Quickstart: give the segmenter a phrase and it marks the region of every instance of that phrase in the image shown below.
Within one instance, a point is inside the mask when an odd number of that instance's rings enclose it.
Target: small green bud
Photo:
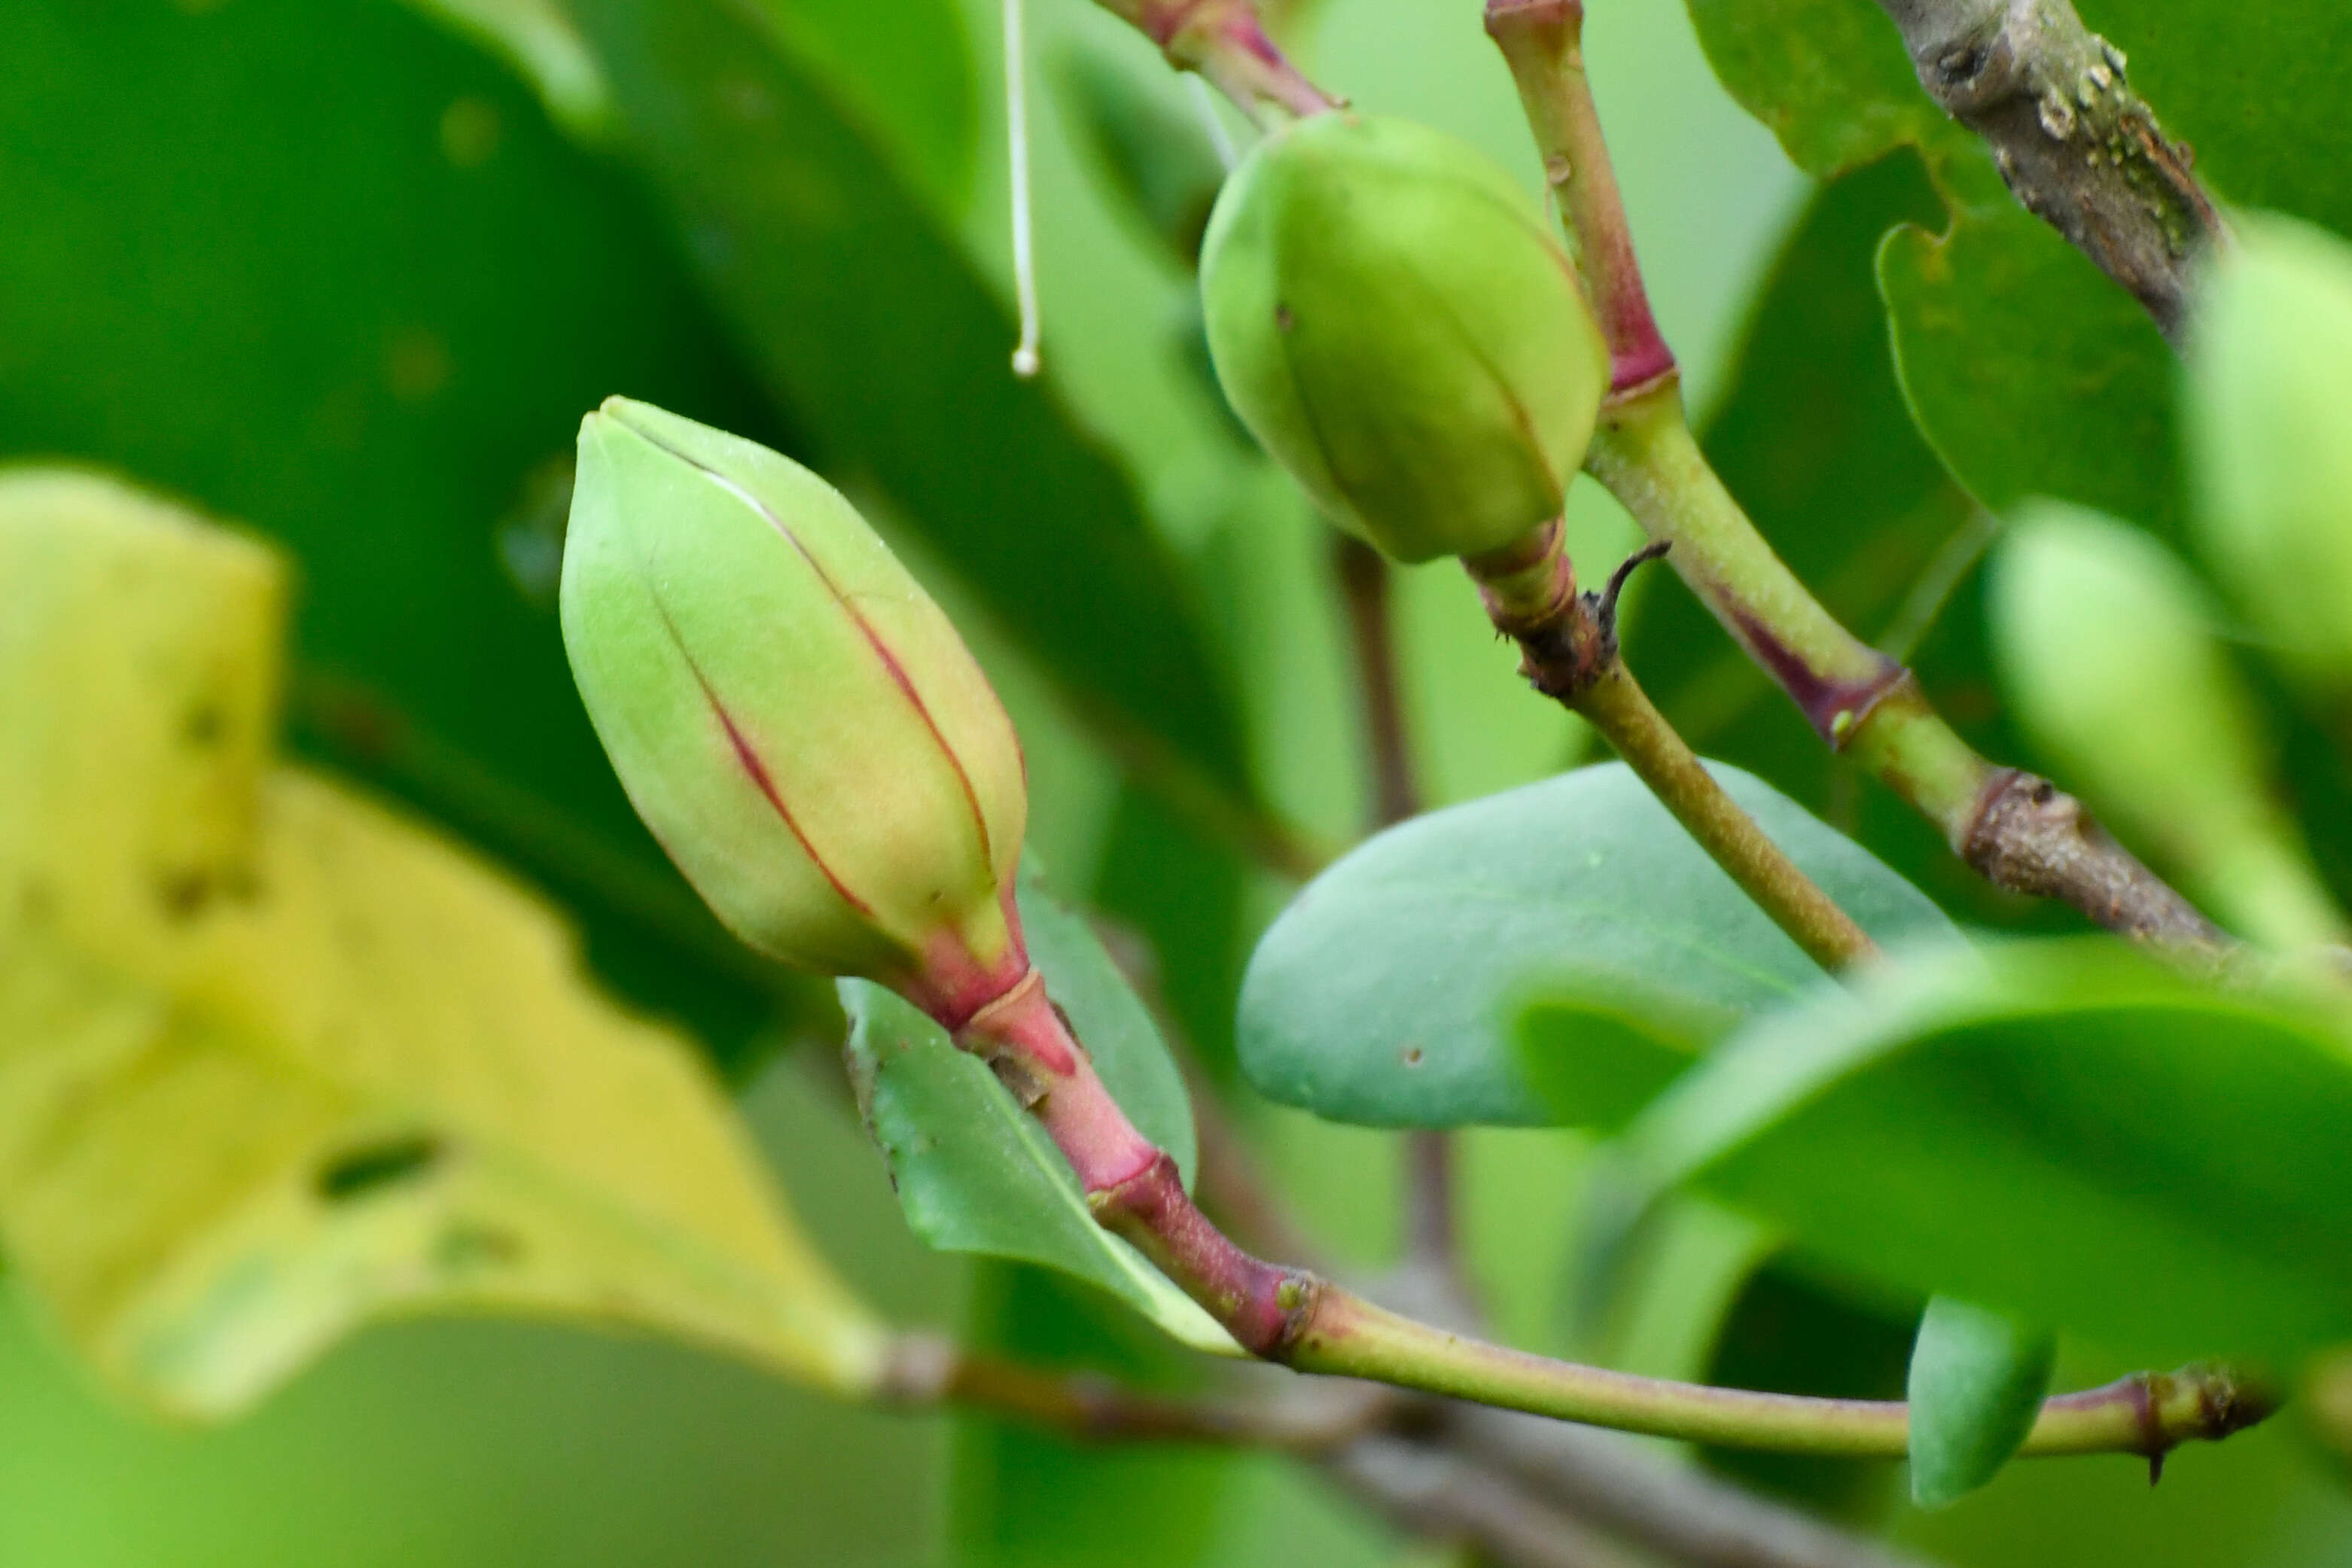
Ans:
[[[2352,690],[2352,245],[2321,230],[2273,215],[2246,219],[2238,246],[2217,264],[2195,319],[2185,392],[2186,431],[2199,502],[2195,521],[2199,547],[2245,615],[2299,682],[2332,694]]]
[[[1340,526],[1403,562],[1493,551],[1560,513],[1609,381],[1607,353],[1569,258],[1533,201],[1507,172],[1465,142],[1405,120],[1334,111],[1309,116],[1264,139],[1227,182],[1210,222],[1201,277],[1211,351],[1229,402],[1259,441]]]
[[[1989,589],[1992,643],[2004,685],[2022,726],[2127,840],[2178,873],[2230,925],[2282,947],[2339,938],[2343,924],[2294,825],[2268,791],[2269,758],[2253,699],[2214,633],[2215,610],[2202,586],[2179,559],[2147,534],[2094,512],[2053,502],[2033,502],[2017,517],[1995,559]]]
[[[768,449],[645,404],[614,398],[583,422],[560,598],[565,646],[592,720],[637,811],[719,918],[756,949],[793,966],[879,980],[950,1016],[982,1003],[1027,971],[1011,893],[1027,810],[1021,750],[1007,715],[951,625],[850,505],[817,476]]]

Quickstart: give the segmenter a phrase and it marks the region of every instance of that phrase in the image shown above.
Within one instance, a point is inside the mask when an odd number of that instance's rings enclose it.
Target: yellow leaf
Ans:
[[[568,929],[538,901],[433,833],[322,779],[289,768],[255,778],[266,737],[279,573],[266,550],[87,477],[34,491],[0,478],[0,590],[15,605],[0,649],[0,1243],[73,1343],[115,1382],[171,1412],[213,1417],[242,1409],[333,1339],[373,1316],[441,1309],[533,1312],[653,1329],[709,1343],[845,1394],[872,1390],[887,1336],[799,1235],[723,1097],[681,1038],[624,1014],[586,984]],[[192,695],[255,720],[262,740],[196,747],[179,742]],[[205,867],[202,898],[153,896],[156,865]]]

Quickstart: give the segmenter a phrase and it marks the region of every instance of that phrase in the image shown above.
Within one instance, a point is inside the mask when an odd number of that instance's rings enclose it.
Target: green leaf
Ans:
[[[1861,1288],[1808,1267],[1803,1257],[1784,1251],[1764,1257],[1741,1285],[1727,1311],[1700,1380],[1712,1385],[1834,1398],[1880,1400],[1901,1398],[1919,1304],[1916,1299]],[[1746,1449],[1705,1448],[1699,1451],[1707,1469],[1854,1526],[1867,1529],[1879,1523],[1895,1498],[1893,1461],[1832,1458]]]
[[[2023,1328],[2012,1319],[1953,1298],[1939,1295],[1930,1301],[1920,1322],[1908,1368],[1909,1451],[1912,1500],[1922,1507],[1943,1507],[1989,1482],[2026,1439],[2051,1385],[2055,1357],[2054,1336]]]
[[[856,1396],[882,1377],[886,1333],[799,1235],[726,1101],[679,1036],[622,1013],[583,982],[571,934],[530,895],[426,830],[301,770],[268,770],[284,569],[266,549],[117,486],[66,474],[11,481],[0,514],[0,571],[14,601],[0,651],[0,1245],[65,1336],[120,1387],[167,1411],[208,1419],[239,1413],[357,1325],[420,1311],[522,1312],[646,1328],[729,1349],[773,1371]]]
[[[1880,969],[1853,992],[1828,988],[1748,1027],[1667,1091],[1625,1133],[1624,1155],[1655,1186],[1692,1184],[1777,1226],[1837,1267],[1926,1291],[1948,1291],[2029,1321],[2076,1331],[2121,1354],[2160,1365],[2209,1355],[2294,1356],[2352,1333],[2352,1063],[2339,1010],[2280,992],[2200,988],[2109,940],[2080,938],[1925,955]]]
[[[298,743],[418,805],[540,877],[578,910],[594,963],[636,998],[687,1019],[720,1059],[740,1067],[786,996],[830,1009],[830,994],[752,956],[710,916],[639,824],[590,729],[562,657],[551,596],[579,417],[618,388],[789,448],[660,233],[658,216],[625,183],[558,133],[508,71],[393,0],[247,0],[211,8],[29,0],[0,7],[0,53],[21,76],[0,103],[0,172],[12,215],[0,233],[0,449],[117,466],[263,530],[299,559],[301,643],[290,695]]]
[[[1906,143],[1918,149],[1946,202],[1948,233],[1897,230],[1881,256],[1880,281],[1895,331],[1905,388],[1923,430],[1964,486],[2000,510],[2030,493],[2095,505],[2169,536],[2179,528],[2179,463],[2167,406],[2173,363],[2138,307],[2006,193],[1983,146],[1936,111],[1914,79],[1897,33],[1867,0],[1689,0],[1703,41],[1727,89],[1778,133],[1793,159],[1826,175]],[[2199,174],[2222,197],[2274,205],[2340,229],[2352,228],[2352,177],[2338,160],[2308,155],[2336,135],[2325,88],[2352,63],[2352,40],[2323,7],[2272,6],[2252,18],[2229,0],[2155,0],[2112,17],[2109,36],[2129,54],[2130,79],[2174,136],[2195,145]]]
[[[1007,368],[1014,330],[990,290],[877,153],[839,117],[800,66],[721,0],[578,0],[573,9],[607,72],[626,140],[674,209],[693,261],[782,399],[820,444],[828,474],[873,485],[895,514],[967,583],[1132,767],[1178,801],[1230,822],[1256,821],[1234,712],[1172,557],[1148,527],[1124,476],[1073,423],[1046,384],[1015,380]]]
[[[1752,1015],[1798,994],[1821,973],[1706,857],[1626,768],[1592,767],[1425,816],[1380,834],[1316,878],[1265,935],[1251,962],[1241,999],[1239,1051],[1249,1080],[1269,1096],[1331,1119],[1378,1125],[1547,1124],[1561,1120],[1516,1064],[1509,1037],[1514,1005],[1566,978],[1570,1000],[1606,994],[1614,1007],[1641,1009],[1643,1023],[1562,1038],[1563,1049],[1652,1052],[1693,1017]],[[1719,767],[1725,788],[1865,928],[1885,939],[1948,934],[1949,925],[1923,896],[1854,845],[1752,777]]]
[[[1223,1354],[1239,1354],[1214,1322],[1129,1246],[1095,1223],[1069,1166],[1044,1131],[979,1060],[957,1050],[938,1024],[891,993],[867,982],[845,979],[837,984],[852,1026],[847,1051],[864,1116],[884,1155],[909,1227],[932,1248],[1026,1260],[1061,1270],[1104,1290],[1190,1345]],[[1121,1109],[1190,1176],[1194,1146],[1188,1096],[1151,1019],[1084,922],[1025,877],[1018,896],[1031,955]]]
[[[973,60],[963,9],[952,0],[898,0],[881,6],[866,0],[751,0],[752,9],[765,16],[784,45],[809,64],[846,110],[851,120],[882,144],[944,222],[956,223],[971,195],[980,131]]]
[[[2032,494],[2076,501],[2137,520],[2168,538],[2181,528],[2180,464],[2169,402],[2176,360],[2140,307],[2051,229],[2016,205],[1971,149],[1937,172],[1953,202],[1951,227],[1940,236],[1907,225],[1890,233],[1878,256],[1878,282],[1893,328],[1898,371],[1914,419],[1955,477],[1984,506],[2004,512]]]
[[[506,57],[533,86],[551,116],[578,134],[594,138],[609,130],[610,102],[602,74],[564,10],[561,0],[411,0],[421,9]]]

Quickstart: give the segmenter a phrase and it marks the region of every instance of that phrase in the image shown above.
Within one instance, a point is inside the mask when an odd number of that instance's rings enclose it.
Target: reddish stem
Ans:
[[[1566,209],[1580,253],[1578,261],[1612,354],[1612,393],[1624,393],[1675,373],[1676,362],[1656,327],[1644,287],[1602,132],[1584,77],[1580,38],[1584,14],[1581,0],[1488,0],[1485,25],[1510,68],[1539,145],[1546,150],[1546,180]]]

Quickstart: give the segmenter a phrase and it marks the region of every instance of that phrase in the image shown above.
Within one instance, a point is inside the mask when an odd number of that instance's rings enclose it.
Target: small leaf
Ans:
[[[937,1023],[891,993],[868,982],[844,979],[838,988],[853,1025],[846,1051],[867,1126],[884,1155],[909,1227],[932,1248],[1022,1260],[1064,1270],[1110,1293],[1188,1345],[1222,1354],[1239,1354],[1222,1329],[1135,1250],[1096,1223],[1072,1171],[1046,1134],[980,1060],[957,1050]],[[1148,1015],[1085,925],[1025,877],[1018,896],[1032,955],[1113,1095],[1139,1128],[1189,1172],[1194,1136],[1183,1085]]]
[[[727,1348],[788,1375],[855,1395],[878,1379],[885,1333],[799,1236],[721,1093],[678,1036],[622,1014],[583,983],[572,935],[534,899],[429,832],[299,770],[256,777],[268,748],[283,570],[257,545],[94,477],[21,475],[0,490],[0,575],[16,595],[0,656],[0,1244],[66,1336],[121,1387],[172,1413],[214,1418],[241,1411],[359,1323],[425,1310],[521,1311],[649,1328]]]
[[[1625,1053],[1637,1093],[1664,1077],[1659,1043],[1690,1038],[1695,1017],[1707,1034],[1797,995],[1822,973],[1713,863],[1626,768],[1591,767],[1429,815],[1380,834],[1316,878],[1267,932],[1251,963],[1241,1000],[1240,1053],[1250,1081],[1269,1096],[1332,1119],[1376,1125],[1550,1124],[1561,1119],[1515,1061],[1509,1036],[1514,1003],[1565,980],[1595,1033],[1570,1037],[1539,1025],[1547,1048]],[[1950,935],[1950,925],[1925,897],[1863,851],[1758,780],[1732,768],[1716,768],[1729,792],[1866,929],[1884,939]],[[1606,1107],[1569,1107],[1569,1120],[1588,1120]],[[1586,1004],[1601,997],[1616,1019]]]
[[[2079,1332],[2131,1358],[2166,1365],[2201,1356],[2249,1354],[2284,1361],[2352,1334],[2352,1062],[2339,1002],[2267,988],[2210,989],[2161,969],[2113,940],[2084,937],[1931,954],[1883,967],[1853,991],[1827,988],[1748,1026],[1652,1103],[1625,1133],[1623,1155],[1655,1186],[1691,1185],[1783,1229],[1835,1267],[1925,1291],[1948,1291],[2028,1321]]]
[[[1919,1325],[1908,1368],[1909,1447],[1912,1497],[1920,1507],[1941,1508],[1990,1481],[2022,1444],[2033,1424],[2053,1378],[2056,1343],[2051,1334],[2021,1328],[2013,1319],[1952,1298],[1939,1295],[1929,1301]]]

